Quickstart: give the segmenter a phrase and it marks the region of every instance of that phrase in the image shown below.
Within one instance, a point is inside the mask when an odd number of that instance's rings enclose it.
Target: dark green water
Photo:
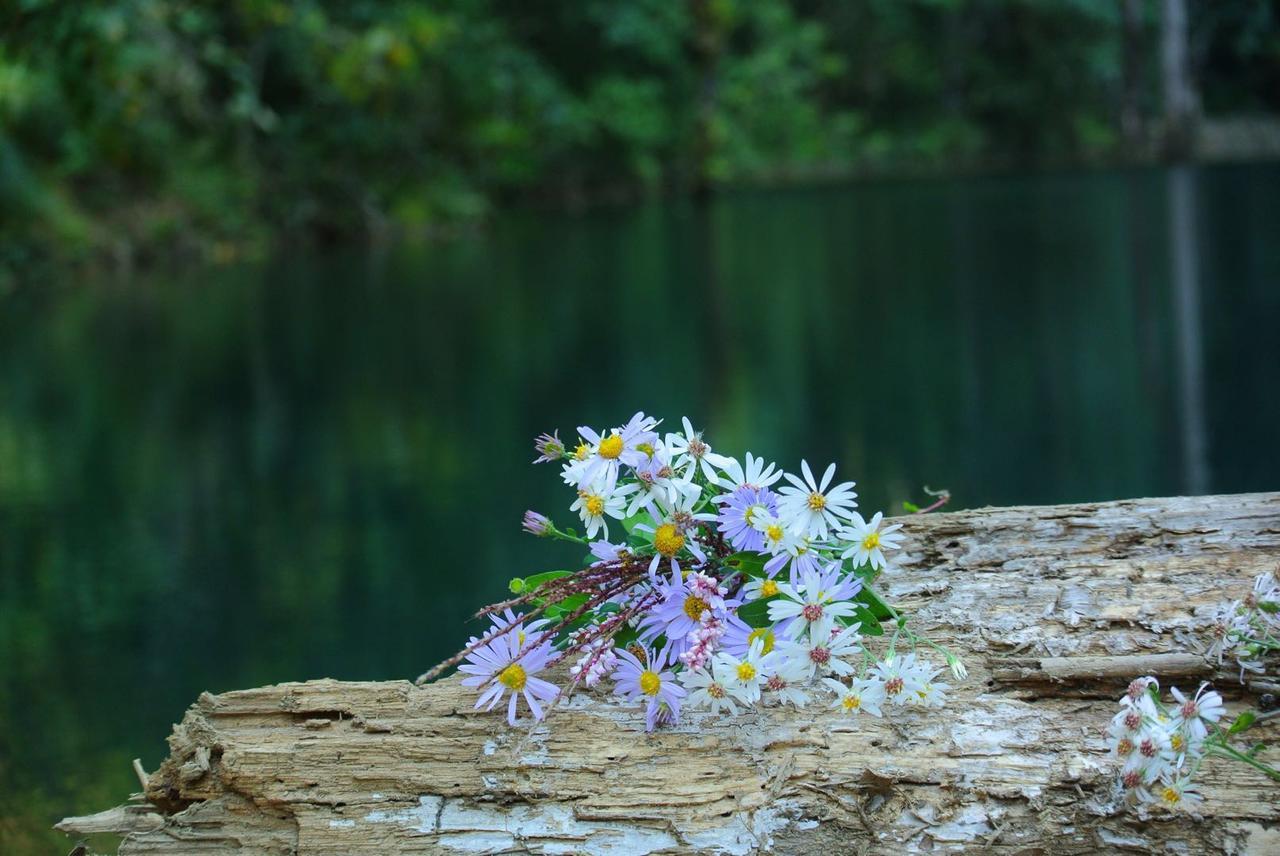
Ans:
[[[795,468],[800,456],[839,462],[871,509],[923,498],[922,484],[950,487],[957,507],[1280,488],[1280,164],[1169,172],[1157,170],[883,184],[728,195],[705,209],[677,204],[579,216],[511,216],[484,239],[362,257],[286,258],[267,266],[141,277],[126,283],[57,282],[0,297],[0,852],[53,852],[53,820],[110,806],[136,787],[129,759],[156,767],[170,726],[199,692],[326,676],[360,679],[414,677],[465,639],[469,610],[502,594],[506,579],[573,559],[518,532],[526,506],[567,517],[569,499],[553,471],[530,467],[530,439],[544,428],[615,424],[640,408],[675,421],[686,412],[721,451],[752,449]]]

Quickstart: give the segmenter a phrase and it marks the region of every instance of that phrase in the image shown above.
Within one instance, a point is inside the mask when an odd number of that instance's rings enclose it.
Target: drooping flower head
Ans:
[[[535,449],[538,453],[538,457],[532,463],[550,462],[559,460],[565,456],[566,452],[565,446],[558,436],[558,429],[552,434],[544,433],[535,439]]]

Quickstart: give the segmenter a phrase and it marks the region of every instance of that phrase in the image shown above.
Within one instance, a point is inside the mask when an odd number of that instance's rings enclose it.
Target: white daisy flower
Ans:
[[[908,668],[914,663],[908,663],[902,655],[894,655],[874,664],[872,668],[872,676],[878,679],[883,685],[887,699],[895,705],[910,704],[922,688],[917,680],[914,668]]]
[[[777,556],[795,549],[795,542],[798,536],[789,530],[781,518],[765,511],[753,515],[753,527],[759,531],[764,537],[764,551],[773,556]]]
[[[1171,811],[1194,811],[1202,805],[1203,797],[1193,789],[1190,776],[1181,776],[1175,771],[1169,770],[1162,773],[1159,780],[1152,785],[1149,790],[1138,790],[1139,799],[1145,803],[1157,805]]]
[[[1175,687],[1171,688],[1171,692],[1178,703],[1177,711],[1173,719],[1173,727],[1182,729],[1195,742],[1203,741],[1209,733],[1206,723],[1217,723],[1225,713],[1222,697],[1206,683],[1202,683],[1194,697],[1188,697]]]
[[[911,704],[928,708],[943,708],[947,702],[946,691],[950,689],[950,685],[936,680],[942,669],[927,661],[914,660],[914,654],[908,654],[904,659],[904,670],[910,671],[913,679],[919,685]]]
[[[810,678],[831,674],[852,675],[856,670],[849,660],[858,658],[862,651],[860,636],[858,632],[859,625],[855,624],[824,635],[814,632],[803,638],[794,641],[786,640],[779,642],[779,650],[789,663],[795,664]]]
[[[766,461],[747,452],[745,456],[745,467],[735,459],[725,458],[724,463],[719,466],[723,474],[711,480],[726,491],[732,492],[742,487],[764,488],[772,485],[783,477],[783,473],[774,463]]]
[[[768,677],[764,685],[764,690],[770,693],[782,703],[788,702],[798,708],[804,707],[809,702],[809,696],[802,688],[810,676],[802,664],[790,659],[783,658],[777,665],[773,674]]]
[[[732,686],[725,676],[723,669],[719,669],[713,664],[713,669],[685,670],[679,677],[680,682],[689,692],[685,705],[694,708],[708,707],[712,714],[718,714],[723,710],[736,717],[738,710],[737,703],[746,704],[739,688]]]
[[[578,432],[590,445],[589,452],[583,460],[585,465],[576,471],[579,475],[578,488],[584,488],[588,483],[601,481],[611,489],[617,482],[620,464],[638,467],[647,460],[646,446],[651,449],[658,436],[654,430],[659,421],[638,412],[624,426],[614,429],[607,435],[599,433],[587,426],[579,426]],[[578,456],[575,451],[575,463]]]
[[[849,687],[833,678],[824,678],[824,684],[837,695],[833,705],[848,715],[856,715],[865,712],[878,717],[882,716],[882,706],[886,697],[883,684],[876,679],[854,679]]]
[[[876,570],[885,568],[888,564],[883,551],[898,549],[902,535],[897,532],[902,528],[902,524],[883,525],[883,514],[877,511],[870,521],[865,521],[859,512],[854,511],[851,516],[849,524],[838,531],[837,537],[851,545],[842,553],[842,558],[852,558],[855,569],[869,563]]]
[[[751,643],[749,650],[742,657],[735,657],[723,652],[717,655],[715,663],[718,672],[726,681],[726,686],[732,689],[745,703],[753,703],[760,698],[761,687],[775,668],[778,659],[776,653],[763,654],[763,642],[757,639]]]
[[[752,577],[743,588],[743,596],[748,601],[760,599],[777,595],[780,591],[779,584],[775,579],[765,577],[761,578]]]
[[[621,486],[607,486],[601,483],[595,483],[580,489],[577,500],[570,506],[570,510],[578,512],[586,529],[586,538],[594,538],[598,532],[603,531],[604,539],[608,538],[607,516],[620,520],[625,517],[626,497],[637,488],[632,482]]]
[[[731,460],[727,457],[713,453],[710,445],[705,442],[700,432],[695,431],[688,417],[682,417],[683,433],[672,433],[667,435],[666,442],[674,457],[673,464],[676,469],[685,469],[687,477],[692,478],[700,465],[708,481],[714,481],[717,476],[714,468],[722,468]]]
[[[806,534],[814,538],[825,539],[830,531],[839,527],[841,519],[848,519],[856,506],[856,494],[853,490],[854,482],[850,481],[830,487],[835,471],[835,463],[828,466],[820,483],[815,479],[806,461],[802,460],[803,481],[795,475],[788,473],[784,475],[790,485],[779,488],[779,515],[789,523],[789,528],[799,534]]]

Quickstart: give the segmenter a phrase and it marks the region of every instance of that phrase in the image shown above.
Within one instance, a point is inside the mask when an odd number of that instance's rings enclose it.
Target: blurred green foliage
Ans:
[[[1121,4],[1111,0],[588,0],[388,0],[85,0],[13,0],[0,35],[0,265],[20,268],[40,258],[112,255],[123,261],[145,260],[158,251],[227,259],[281,237],[316,239],[447,229],[481,220],[496,206],[516,200],[579,202],[726,183],[973,164],[1077,160],[1121,154],[1117,115],[1127,93],[1150,115],[1158,111],[1158,3],[1138,3],[1127,39]],[[1210,108],[1280,110],[1280,43],[1275,0],[1194,5],[1195,54]],[[1129,54],[1138,73],[1124,77]]]

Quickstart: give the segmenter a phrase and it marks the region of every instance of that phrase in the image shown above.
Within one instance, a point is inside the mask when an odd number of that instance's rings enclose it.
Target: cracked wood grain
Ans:
[[[1247,688],[1203,660],[1199,625],[1214,605],[1249,588],[1253,576],[1280,564],[1280,493],[1041,507],[996,508],[904,518],[905,559],[884,587],[923,632],[963,654],[971,674],[945,710],[897,712],[892,719],[845,719],[821,704],[799,712],[770,707],[735,719],[691,712],[678,728],[645,736],[640,713],[600,693],[580,692],[534,730],[509,728],[502,716],[471,711],[472,695],[451,678],[420,688],[407,681],[368,683],[313,681],[201,696],[169,738],[171,756],[149,778],[144,797],[126,806],[58,825],[70,833],[111,829],[125,835],[121,854],[613,853],[997,852],[1082,854],[1103,852],[1280,853],[1280,801],[1253,770],[1211,762],[1202,772],[1206,800],[1202,818],[1142,818],[1118,807],[1102,732],[1121,688],[1140,671],[1190,686],[1207,675],[1227,694],[1231,713],[1251,703]],[[1271,722],[1253,731],[1274,742],[1280,730]]]

